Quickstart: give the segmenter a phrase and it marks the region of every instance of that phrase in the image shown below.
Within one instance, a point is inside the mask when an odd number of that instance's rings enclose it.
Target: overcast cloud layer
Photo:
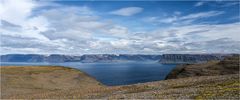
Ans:
[[[66,4],[62,2],[44,2],[25,0],[1,0],[0,7],[1,25],[0,32],[1,40],[0,45],[2,54],[16,53],[59,54],[91,54],[95,53],[100,54],[106,53],[117,54],[151,54],[174,53],[240,53],[240,33],[239,12],[239,2],[190,2],[187,9],[193,9],[191,10],[180,9],[183,3],[179,3],[179,9],[175,7],[171,7],[173,2],[162,2],[164,6],[169,3],[168,7],[161,6],[147,2],[146,2],[144,7],[142,3],[135,2],[134,7],[123,3],[118,6],[111,6],[112,4],[118,5],[118,2],[106,2],[110,4],[103,7],[96,8],[101,5],[101,2],[86,2],[88,3],[94,3],[91,5],[85,5],[85,2],[79,2],[75,4]],[[161,5],[161,1],[157,3]],[[149,7],[155,5],[155,7]]]

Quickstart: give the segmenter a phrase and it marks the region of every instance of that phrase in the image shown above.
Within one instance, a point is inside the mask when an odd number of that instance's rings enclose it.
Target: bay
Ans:
[[[38,63],[24,62],[1,62],[1,66],[25,66],[29,65],[33,66],[42,65],[56,65],[69,67],[78,69],[86,73],[97,80],[101,82],[102,84],[110,86],[122,85],[126,85],[140,83],[164,80],[168,73],[177,65],[173,64],[161,64],[157,62],[138,62],[118,63],[85,63],[75,62],[55,63],[48,63],[42,62]]]

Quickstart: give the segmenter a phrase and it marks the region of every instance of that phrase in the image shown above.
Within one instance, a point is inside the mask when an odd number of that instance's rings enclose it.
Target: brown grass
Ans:
[[[178,79],[167,80],[155,82],[151,82],[131,85],[119,86],[106,86],[102,85],[94,79],[90,77],[86,74],[82,72],[75,69],[63,67],[55,66],[51,66],[47,67],[37,66],[17,67],[11,66],[13,67],[1,67],[1,99],[106,99],[104,98],[113,99],[165,99],[163,98],[172,99],[189,99],[187,98],[196,99],[224,99],[228,98],[233,99],[239,99],[239,83],[239,74],[224,75],[218,76],[209,76],[193,77]]]
[[[46,66],[33,66],[19,67],[9,66],[7,67],[1,67],[1,94],[2,98],[7,98],[13,96],[27,94],[45,93],[53,91],[55,92],[57,91],[73,89],[79,88],[84,89],[99,87],[103,86],[101,84],[94,79],[90,77],[86,74],[77,70],[70,68],[55,66],[48,67]]]

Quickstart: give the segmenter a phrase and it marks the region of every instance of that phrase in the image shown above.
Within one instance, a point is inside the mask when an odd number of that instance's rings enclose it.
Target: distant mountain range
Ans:
[[[81,62],[85,63],[100,62],[114,62],[139,61],[155,61],[157,62],[161,57],[161,55],[138,55],[122,54],[118,55],[112,54],[93,54],[77,56],[63,55],[56,54],[48,55],[27,54],[26,54],[9,54],[5,55],[1,55],[1,62]]]
[[[1,55],[0,60],[2,62],[80,62],[85,63],[104,62],[122,62],[141,61],[154,61],[166,64],[175,63],[200,63],[205,62],[211,60],[221,60],[226,56],[231,55],[229,54],[173,54],[153,55],[145,55],[137,54],[133,55],[129,54],[118,54],[120,55],[112,54],[92,54],[77,56],[66,55],[54,54],[48,55],[30,54],[8,54],[4,55]]]

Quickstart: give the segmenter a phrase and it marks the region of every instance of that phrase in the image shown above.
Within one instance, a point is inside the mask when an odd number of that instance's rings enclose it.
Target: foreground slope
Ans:
[[[38,93],[45,93],[53,91],[55,92],[57,91],[73,89],[77,88],[86,89],[99,87],[101,86],[99,82],[94,79],[90,77],[86,74],[77,70],[70,68],[55,66],[48,66],[50,67],[44,66],[32,66],[20,67],[9,66],[5,67],[1,67],[1,97],[4,98],[14,97],[14,96],[30,94],[30,95]]]
[[[75,98],[90,99],[102,99],[106,98],[115,99],[134,99],[155,99],[166,98],[170,99],[179,98],[185,99],[190,98],[200,98],[198,99],[206,98],[210,98],[239,99],[240,85],[239,78],[239,74],[235,74],[216,76],[209,76],[193,77],[178,79],[166,80],[162,81],[145,83],[132,85],[120,86],[106,86],[102,85],[98,82],[92,78],[85,74],[77,70],[69,68],[61,67],[55,67],[51,66],[47,67],[31,67],[1,67],[1,88],[2,86],[1,94],[1,98],[20,99],[71,99]]]

